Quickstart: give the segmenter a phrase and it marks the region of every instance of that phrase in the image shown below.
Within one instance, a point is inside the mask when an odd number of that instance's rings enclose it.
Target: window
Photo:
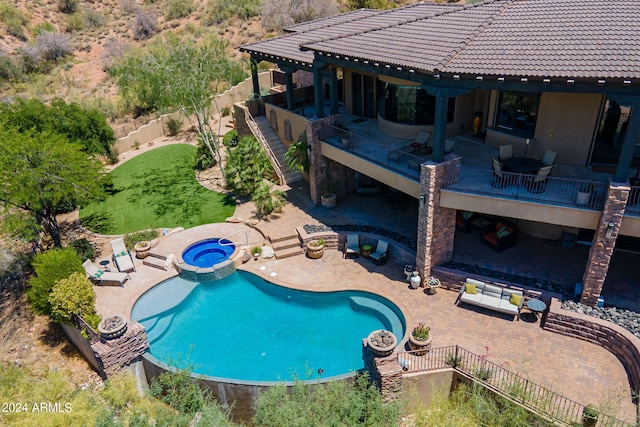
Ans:
[[[293,138],[292,137],[291,122],[287,119],[285,119],[284,122],[284,135],[285,139],[290,140],[290,142]]]
[[[422,88],[415,86],[406,86],[389,83],[384,83],[384,98],[381,107],[381,116],[385,119],[397,123],[416,125],[433,125],[435,117],[435,97],[430,95]],[[447,112],[447,123],[453,122],[455,105],[455,99],[450,97]]]
[[[517,92],[501,92],[499,96],[496,123],[498,129],[525,137],[533,137],[534,135],[540,99],[540,94],[525,93]]]

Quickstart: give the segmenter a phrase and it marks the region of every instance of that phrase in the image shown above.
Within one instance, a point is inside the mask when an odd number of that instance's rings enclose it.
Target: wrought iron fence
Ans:
[[[447,368],[451,368],[461,373],[511,401],[518,404],[543,417],[556,423],[569,426],[582,425],[584,413],[593,410],[583,405],[535,383],[530,380],[510,371],[503,365],[499,365],[488,360],[486,355],[478,355],[456,345],[452,346],[433,348],[425,354],[421,351],[402,352],[397,355],[398,364],[407,372],[422,372]],[[598,413],[596,427],[630,427],[638,425],[619,420],[609,415],[602,413]]]
[[[608,183],[602,182],[548,176],[543,178],[528,174],[504,172],[498,174],[491,170],[477,169],[461,167],[459,174],[454,173],[444,178],[442,188],[451,191],[505,198],[549,204],[568,206],[591,210],[602,210],[606,198]]]
[[[640,216],[640,187],[636,186],[631,186],[629,197],[625,210],[625,215]]]

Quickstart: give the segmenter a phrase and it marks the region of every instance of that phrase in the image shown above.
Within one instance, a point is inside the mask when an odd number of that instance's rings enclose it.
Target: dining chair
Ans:
[[[541,161],[542,162],[544,166],[550,166],[554,164],[557,156],[557,153],[551,150],[547,149]]]
[[[506,144],[508,145],[501,145],[499,148],[499,155],[500,161],[504,162],[504,161],[509,159],[513,157],[513,148],[511,144]]]
[[[547,178],[550,174],[550,173],[554,165],[550,165],[541,167],[537,174],[531,179],[527,185],[527,190],[532,193],[536,193],[537,194],[542,193],[546,190]]]
[[[502,165],[500,161],[492,157],[493,174],[491,183],[492,187],[498,188],[502,188],[506,187],[506,182],[505,177],[502,170]]]

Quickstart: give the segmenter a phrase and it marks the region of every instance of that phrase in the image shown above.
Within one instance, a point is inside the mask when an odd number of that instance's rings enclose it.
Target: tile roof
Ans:
[[[300,47],[323,53],[387,64],[429,73],[438,71],[442,73],[525,77],[538,77],[640,79],[640,0],[486,0],[479,3],[464,6],[438,3],[425,3],[388,11],[361,10],[292,27],[293,35],[242,46],[242,50],[310,64],[313,60],[313,52],[300,51]]]
[[[304,28],[305,24],[299,24],[288,29],[294,31],[293,34],[241,46],[241,51],[249,52],[275,58],[308,65],[312,64],[314,57],[313,52],[301,50],[301,46],[305,44],[355,35],[376,29],[390,27],[441,13],[443,9],[451,9],[455,6],[433,3],[417,4],[397,9],[381,11],[363,10],[314,21],[308,22],[308,29]]]

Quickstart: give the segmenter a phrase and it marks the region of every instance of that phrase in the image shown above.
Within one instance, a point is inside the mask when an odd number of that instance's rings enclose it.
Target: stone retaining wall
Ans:
[[[640,391],[640,340],[630,332],[610,322],[604,320],[562,309],[560,300],[552,297],[543,325],[543,329],[593,343],[604,348],[616,356],[627,372],[631,389],[636,392]]]
[[[396,399],[400,396],[402,389],[402,377],[403,371],[397,361],[397,356],[395,352],[391,355],[386,357],[376,357],[369,348],[368,339],[364,338],[362,342],[364,368],[369,374],[370,378],[380,390],[384,401],[392,401]]]
[[[144,327],[139,323],[134,321],[128,323],[127,331],[121,337],[111,340],[102,340],[91,345],[94,354],[100,365],[99,371],[103,372],[106,378],[118,372],[135,360],[142,356],[149,347],[149,342]]]

